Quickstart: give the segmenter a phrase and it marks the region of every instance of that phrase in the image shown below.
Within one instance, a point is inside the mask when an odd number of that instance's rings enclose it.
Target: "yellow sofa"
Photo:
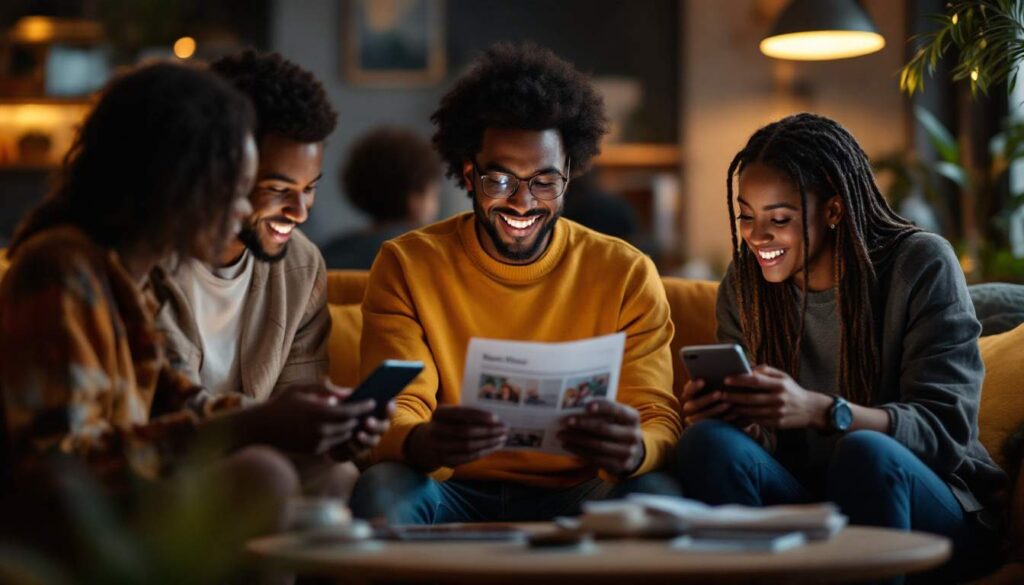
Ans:
[[[1010,468],[1001,450],[1006,438],[1024,423],[1024,324],[1007,332],[981,338],[979,343],[986,370],[986,378],[983,388],[979,424],[981,441],[999,464],[1005,468]],[[358,384],[359,341],[362,325],[360,305],[366,287],[368,274],[364,271],[331,270],[328,274],[328,303],[333,322],[329,341],[330,375],[335,383],[350,387]],[[715,339],[715,305],[718,283],[663,277],[676,334],[671,343],[673,355],[677,354],[680,347],[692,344],[713,343]],[[674,360],[674,390],[679,393],[688,378],[679,360]],[[6,251],[0,248],[0,279],[7,267]]]
[[[1007,464],[1002,455],[1002,443],[1024,420],[1024,324],[1008,332],[981,338],[980,345],[987,372],[983,390],[979,424],[981,441],[999,464],[1006,468]],[[333,322],[329,347],[331,379],[336,383],[352,387],[358,383],[359,337],[363,320],[359,308],[367,280],[367,273],[362,271],[328,271],[328,300]],[[674,356],[683,345],[715,343],[715,307],[718,283],[663,277],[675,331],[671,346]],[[679,359],[673,361],[674,375],[673,387],[678,395],[688,378]]]

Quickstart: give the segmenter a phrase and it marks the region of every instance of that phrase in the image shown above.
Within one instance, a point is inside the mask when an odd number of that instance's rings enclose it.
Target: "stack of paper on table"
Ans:
[[[559,522],[562,527],[594,533],[597,537],[674,537],[668,546],[677,550],[698,552],[753,553],[775,553],[802,546],[809,540],[827,539],[844,527],[848,520],[830,503],[755,508],[735,505],[713,507],[693,500],[668,496],[632,495],[628,499],[584,503],[582,517],[571,519],[563,519]]]
[[[650,516],[660,516],[670,518],[685,531],[691,533],[714,531],[799,532],[811,540],[828,539],[847,525],[847,517],[841,514],[835,504],[829,503],[752,507],[736,505],[710,506],[694,500],[676,497],[636,494],[629,497],[628,501],[642,506]]]

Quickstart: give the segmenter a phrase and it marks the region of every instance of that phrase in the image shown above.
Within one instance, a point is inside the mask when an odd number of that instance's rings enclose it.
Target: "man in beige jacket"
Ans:
[[[265,401],[284,387],[295,385],[321,385],[326,393],[336,390],[324,382],[328,367],[326,346],[331,324],[326,302],[326,267],[319,251],[296,227],[305,222],[314,202],[316,188],[321,176],[324,142],[335,126],[336,116],[320,83],[308,72],[276,55],[248,51],[215,61],[210,67],[251,98],[256,108],[259,160],[256,183],[250,198],[254,212],[238,237],[226,244],[215,266],[193,261],[166,264],[152,274],[154,287],[163,304],[157,322],[164,332],[172,363],[212,394],[239,393],[249,401]],[[349,460],[375,444],[387,421],[368,420],[325,431],[324,445],[335,444],[329,453],[294,454],[309,491],[346,498],[357,473]],[[346,432],[351,436],[338,445],[337,434]],[[287,421],[288,426],[299,426],[310,421]]]

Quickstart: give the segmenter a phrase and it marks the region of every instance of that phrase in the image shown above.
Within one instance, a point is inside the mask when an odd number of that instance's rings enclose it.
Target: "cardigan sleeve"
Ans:
[[[964,462],[968,446],[975,436],[984,368],[977,342],[981,327],[975,316],[963,273],[949,243],[922,238],[905,257],[894,276],[909,289],[906,325],[899,382],[899,400],[878,406],[890,413],[891,435],[937,472],[954,472]]]

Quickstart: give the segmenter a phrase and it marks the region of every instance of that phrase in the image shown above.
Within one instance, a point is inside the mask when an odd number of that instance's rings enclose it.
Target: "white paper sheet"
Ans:
[[[534,450],[556,454],[568,454],[556,438],[561,418],[570,413],[580,411],[587,402],[595,398],[615,400],[624,350],[625,334],[619,333],[575,342],[555,343],[527,342],[472,338],[467,351],[462,390],[462,404],[492,412],[511,427],[505,449]]]

